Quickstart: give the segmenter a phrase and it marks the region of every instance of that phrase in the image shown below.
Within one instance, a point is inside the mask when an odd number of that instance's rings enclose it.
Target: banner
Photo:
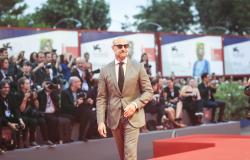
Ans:
[[[223,75],[223,65],[222,42],[222,38],[219,36],[213,36],[191,35],[169,35],[163,34],[161,37],[162,64],[163,76],[169,76],[174,73],[177,76],[192,76],[197,78],[201,76],[201,74],[206,72],[209,73],[213,73],[213,72],[217,75]]]
[[[250,74],[250,53],[249,55],[250,49],[250,38],[242,37],[224,37],[224,43],[223,41],[224,47],[224,56],[225,70],[225,74],[228,75],[239,75]]]
[[[90,61],[93,65],[93,69],[97,69],[100,68],[114,60],[114,53],[112,49],[112,43],[115,38],[122,37],[128,40],[129,42],[129,58],[130,58],[139,62],[140,62],[141,56],[143,53],[147,53],[152,74],[154,77],[156,74],[156,62],[155,39],[154,34],[140,33],[129,33],[107,32],[99,32],[92,31],[88,32],[82,32],[81,45],[81,55],[83,56],[84,53],[87,52],[90,54]]]
[[[38,30],[28,29],[0,29],[0,47],[4,46],[9,48],[8,49],[9,55],[15,55],[19,53],[21,51],[25,51],[25,57],[28,58],[32,52],[45,51],[49,51],[52,49],[56,49],[58,54],[64,53],[68,53],[72,54],[76,56],[79,55],[78,50],[78,32],[74,31],[51,30],[44,30],[36,29]]]

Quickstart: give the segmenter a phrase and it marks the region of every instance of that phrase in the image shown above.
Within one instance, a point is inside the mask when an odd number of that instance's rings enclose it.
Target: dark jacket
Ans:
[[[89,87],[90,88],[93,84],[93,80],[92,82],[91,78],[92,80],[90,72],[87,70],[83,71],[85,72],[85,77],[87,78],[85,78]],[[81,81],[82,83],[83,81],[83,80],[78,71],[77,68],[73,68],[75,69],[72,69],[71,76],[75,76],[79,78]]]
[[[47,95],[44,89],[38,93],[39,109],[41,112],[45,112],[47,103]],[[55,113],[58,113],[59,111],[59,95],[55,92],[51,92],[50,97],[55,108]]]
[[[177,97],[179,97],[180,93],[180,88],[176,86],[174,86],[174,95],[172,95],[170,90],[169,87],[166,87],[164,90],[164,92],[168,93],[167,94],[167,99],[169,100],[173,99]]]
[[[7,125],[8,122],[15,123],[17,123],[19,118],[20,118],[20,113],[19,113],[17,104],[15,102],[14,95],[10,94],[5,98],[4,99],[1,95],[0,98],[0,114],[1,124],[6,125]],[[6,111],[9,110],[10,115],[6,115]],[[8,106],[6,104],[7,102]]]
[[[69,114],[75,114],[76,110],[76,106],[74,104],[74,100],[72,90],[71,92],[70,88],[68,88],[64,90],[61,93],[61,109],[62,113]]]
[[[41,86],[44,81],[49,80],[50,80],[50,78],[45,69],[46,68],[41,68],[37,70],[34,74],[34,81],[36,84]]]
[[[208,101],[210,97],[209,98],[209,93],[211,97],[211,100],[214,100],[214,96],[212,96],[216,93],[216,89],[210,87],[206,87],[204,83],[203,82],[199,84],[198,87],[201,97],[202,100],[207,101]]]

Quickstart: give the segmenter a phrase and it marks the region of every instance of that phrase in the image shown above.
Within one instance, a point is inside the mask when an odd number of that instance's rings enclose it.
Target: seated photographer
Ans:
[[[212,82],[211,84],[210,78],[208,73],[203,73],[201,77],[202,81],[203,82],[199,84],[198,87],[201,97],[201,98],[203,102],[203,106],[207,108],[212,108],[212,116],[211,121],[212,123],[216,123],[215,118],[216,108],[219,108],[219,111],[218,122],[224,122],[224,118],[223,120],[224,115],[225,105],[226,105],[225,102],[217,100],[215,100],[214,95],[216,92],[216,87]]]
[[[176,128],[182,128],[187,126],[181,123],[182,119],[181,117],[182,109],[182,103],[179,99],[180,93],[180,88],[174,85],[174,80],[169,78],[168,83],[166,88],[164,88],[163,95],[163,104],[165,104],[161,106],[161,112],[164,113],[165,113],[163,117],[162,116],[162,121],[165,121],[166,119],[166,118],[165,114],[167,114],[167,116],[170,121],[174,126]]]
[[[58,88],[59,90],[58,84],[55,84],[49,81],[45,81],[43,84],[43,89],[38,93],[39,109],[40,112],[44,113],[45,120],[48,127],[48,135],[50,140],[54,142],[58,142],[61,143],[69,141],[70,137],[67,141],[65,137],[65,132],[69,132],[68,129],[64,129],[65,127],[64,126],[70,125],[71,122],[68,118],[60,116],[59,109],[59,99]]]
[[[195,79],[191,78],[193,79],[190,79],[188,85],[184,86],[182,89],[180,94],[182,102],[183,102],[183,110],[184,108],[187,112],[190,118],[192,125],[196,125],[201,124],[201,120],[203,115],[203,111],[202,110],[203,104],[201,100],[200,94],[198,89],[197,86]]]
[[[72,119],[72,122],[76,121],[80,123],[79,138],[79,140],[87,141],[87,138],[86,138],[88,131],[89,124],[93,121],[93,118],[91,113],[92,111],[91,105],[95,104],[92,98],[88,98],[86,92],[81,91],[81,82],[79,78],[75,76],[72,77],[70,77],[69,82],[69,88],[66,89],[62,91],[61,96],[61,107],[62,113],[63,113],[67,115]]]
[[[46,122],[43,113],[39,111],[39,102],[37,98],[37,91],[31,90],[30,85],[30,80],[25,77],[23,77],[18,80],[19,93],[18,91],[17,98],[17,103],[19,107],[20,113],[21,111],[21,116],[26,124],[29,131],[30,139],[29,139],[31,146],[36,146],[36,147],[40,146],[36,143],[35,138],[35,132],[38,125],[42,134],[43,139],[47,145],[51,146],[55,145],[48,139],[48,130]],[[27,129],[24,136],[23,135],[24,140],[24,142],[27,137]]]
[[[19,145],[20,141],[19,142],[20,135],[22,131],[25,127],[25,125],[21,117],[20,118],[20,114],[18,111],[16,106],[15,99],[14,95],[10,94],[10,85],[8,80],[4,80],[0,81],[0,117],[1,121],[0,128],[0,135],[1,135],[0,140],[0,154],[3,153],[3,150],[8,149],[12,149],[16,148],[16,145]],[[2,135],[3,132],[2,131],[4,127],[8,127],[11,128],[12,132],[12,134],[10,137],[11,139],[2,138],[7,136]],[[12,146],[10,146],[11,144],[11,140],[14,140],[14,142]],[[9,145],[8,143],[9,141]]]
[[[161,94],[158,88],[158,80],[153,80],[151,83],[154,93],[153,97],[151,101],[145,105],[144,109],[146,113],[155,114],[156,112],[157,116],[157,124],[160,124],[160,118],[162,117],[159,117],[160,111],[160,94]]]

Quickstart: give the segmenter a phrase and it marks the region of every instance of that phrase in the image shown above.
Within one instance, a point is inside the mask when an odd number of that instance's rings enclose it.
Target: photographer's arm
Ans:
[[[40,68],[44,67],[44,63],[39,63],[32,71],[33,73],[37,72]]]
[[[72,68],[72,66],[75,60],[75,58],[71,58],[70,62],[68,64],[68,68]]]
[[[60,61],[60,57],[57,57],[55,67],[59,72],[62,72],[62,69],[60,64],[61,62]]]
[[[27,104],[29,96],[30,98],[30,93],[26,93],[19,107],[20,111],[23,112],[25,111]]]

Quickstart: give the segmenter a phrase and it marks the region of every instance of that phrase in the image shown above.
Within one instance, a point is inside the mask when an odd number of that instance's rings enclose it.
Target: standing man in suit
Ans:
[[[101,71],[99,79],[97,101],[97,113],[98,131],[101,136],[106,137],[107,135],[105,121],[105,113],[107,113],[107,125],[111,130],[116,142],[120,157],[121,160],[137,160],[137,147],[139,132],[139,128],[145,125],[145,114],[143,108],[147,103],[151,100],[153,93],[152,87],[148,76],[145,70],[143,65],[128,59],[128,54],[129,44],[128,40],[122,38],[114,39],[112,48],[115,54],[115,60],[103,68]]]

